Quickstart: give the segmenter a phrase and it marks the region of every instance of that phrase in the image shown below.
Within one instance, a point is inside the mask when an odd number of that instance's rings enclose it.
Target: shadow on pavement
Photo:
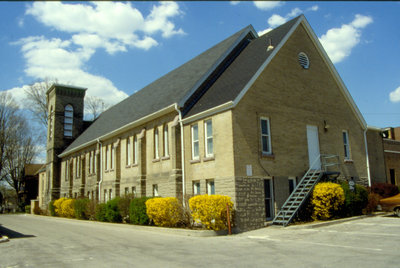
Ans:
[[[0,225],[0,234],[4,236],[6,236],[10,239],[24,238],[28,238],[35,237],[34,235],[26,235],[9,229],[4,227],[5,226]]]

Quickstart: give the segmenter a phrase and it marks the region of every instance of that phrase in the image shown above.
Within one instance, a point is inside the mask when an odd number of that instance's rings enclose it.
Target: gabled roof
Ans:
[[[185,116],[184,122],[188,122],[225,110],[235,107],[240,100],[279,51],[299,25],[302,24],[310,38],[328,67],[338,86],[359,122],[362,127],[366,129],[367,125],[362,115],[341,78],[306,19],[304,15],[300,15],[251,42],[210,88],[197,102]],[[266,48],[271,41],[274,48],[268,52]]]
[[[251,24],[206,51],[160,78],[109,109],[101,114],[100,117],[73,142],[68,146],[60,156],[64,156],[81,148],[89,145],[93,143],[98,139],[115,131],[130,125],[134,122],[168,107],[179,104],[184,104],[186,101],[196,89],[221,63],[225,58],[236,46],[244,38],[250,33],[257,36]]]

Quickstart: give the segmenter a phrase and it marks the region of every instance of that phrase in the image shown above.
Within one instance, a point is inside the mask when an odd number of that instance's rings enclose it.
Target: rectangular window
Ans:
[[[154,158],[157,159],[159,158],[159,139],[158,130],[156,127],[154,130]]]
[[[68,171],[69,161],[68,160],[64,162],[65,164],[65,181],[68,181],[69,178],[67,177],[69,176]]]
[[[81,158],[79,155],[78,160],[78,177],[82,176],[81,175]]]
[[[115,155],[115,149],[112,143],[111,146],[111,157],[110,155],[111,159],[111,167],[112,171],[114,169]]]
[[[138,146],[137,137],[135,134],[134,141],[134,148],[133,163],[136,164],[137,164],[138,154]]]
[[[128,137],[126,143],[126,164],[127,166],[131,165],[131,156],[132,150],[131,146],[130,137]]]
[[[132,187],[132,191],[133,197],[136,197],[136,187]]]
[[[154,197],[159,196],[158,191],[158,186],[159,185],[155,184],[153,186],[153,196],[156,196]]]
[[[289,194],[291,194],[296,187],[296,179],[294,178],[290,178],[288,179],[289,187]]]
[[[207,180],[207,194],[210,195],[214,195],[215,193],[215,185],[214,180]]]
[[[104,193],[104,202],[107,202],[108,200],[107,190],[105,188]]]
[[[200,182],[198,181],[193,181],[193,195],[199,195],[200,193]]]
[[[97,155],[95,151],[93,151],[93,169],[92,169],[94,174],[95,173],[96,173],[97,166],[95,165],[97,165],[97,161],[96,158],[97,160]]]
[[[93,170],[92,168],[93,166],[93,157],[92,152],[89,152],[89,174],[92,174]]]
[[[344,152],[344,156],[345,160],[347,160],[351,159],[350,154],[350,148],[348,132],[345,129],[343,132],[343,136]]]
[[[205,147],[206,157],[210,157],[213,156],[213,138],[212,121],[210,120],[206,120],[204,126],[205,124]]]
[[[265,154],[270,154],[272,153],[271,146],[270,124],[270,123],[268,118],[262,118],[260,119],[261,127],[261,143],[262,153]]]
[[[129,187],[125,187],[125,195],[128,195],[129,193]]]
[[[198,125],[196,124],[191,127],[192,146],[192,160],[199,159],[199,144],[198,129]]]
[[[109,200],[111,200],[113,198],[112,193],[112,189],[109,189]]]
[[[169,144],[168,140],[169,142],[168,133],[168,126],[166,123],[164,126],[163,136],[164,150],[164,157],[170,156],[169,155]]]
[[[109,150],[107,145],[105,148],[105,170],[108,170],[109,158]]]

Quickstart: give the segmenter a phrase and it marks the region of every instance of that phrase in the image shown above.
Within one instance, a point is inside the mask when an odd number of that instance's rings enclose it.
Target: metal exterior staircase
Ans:
[[[318,170],[310,168],[305,174],[297,186],[290,195],[284,204],[279,212],[275,217],[272,223],[277,225],[281,225],[286,226],[290,223],[295,216],[299,209],[310,194],[315,186],[321,178],[325,175],[339,174],[338,169],[334,172],[329,172],[327,168],[334,166],[339,166],[339,161],[338,156],[334,155],[319,155],[314,161],[311,167],[313,167],[321,158],[322,170]]]

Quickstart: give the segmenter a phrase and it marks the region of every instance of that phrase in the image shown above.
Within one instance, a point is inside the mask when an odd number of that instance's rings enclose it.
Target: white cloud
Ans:
[[[361,29],[365,27],[369,24],[373,22],[373,19],[370,17],[357,14],[352,22],[348,24],[344,24],[339,28],[333,28],[328,30],[325,34],[320,37],[320,41],[333,63],[337,63],[343,60],[351,54],[351,50],[360,42],[361,33]]]
[[[400,88],[399,86],[396,90],[392,91],[389,95],[390,101],[395,103],[396,102],[400,102]]]
[[[259,9],[265,11],[273,9],[282,5],[284,4],[280,1],[253,1],[254,5]]]
[[[230,1],[230,4],[233,5],[237,5],[241,2],[239,1]]]
[[[154,6],[146,17],[129,3],[113,2],[70,3],[54,2],[35,2],[27,7],[26,15],[32,16],[38,21],[54,30],[69,34],[71,38],[64,40],[57,38],[51,38],[43,36],[32,36],[21,39],[13,44],[21,46],[21,51],[25,60],[25,70],[26,75],[36,80],[55,79],[60,83],[71,84],[88,88],[87,95],[101,97],[110,105],[114,104],[127,97],[126,93],[117,89],[110,80],[102,76],[89,73],[88,63],[98,48],[103,48],[111,55],[118,52],[124,52],[133,47],[146,50],[158,45],[155,35],[159,34],[164,38],[169,38],[175,35],[185,34],[183,30],[174,26],[176,25],[170,19],[183,14],[176,2],[162,2]],[[22,105],[28,85],[8,89]]]
[[[267,21],[269,25],[269,27],[265,29],[258,32],[259,35],[262,35],[270,31],[274,28],[283,24],[289,20],[299,15],[304,12],[299,8],[297,7],[295,8],[294,8],[287,14],[283,17],[283,16],[277,14],[273,14]],[[307,9],[306,12],[311,11],[317,11],[318,9],[318,5],[317,7],[316,5],[312,7]]]

